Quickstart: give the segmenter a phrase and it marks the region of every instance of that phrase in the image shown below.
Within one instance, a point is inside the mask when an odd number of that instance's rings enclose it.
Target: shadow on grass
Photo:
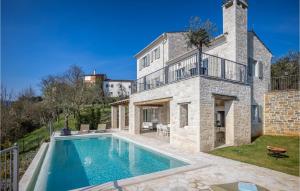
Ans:
[[[271,157],[277,158],[275,159],[284,158],[289,158],[289,156],[285,154],[277,153],[269,153],[267,154]]]

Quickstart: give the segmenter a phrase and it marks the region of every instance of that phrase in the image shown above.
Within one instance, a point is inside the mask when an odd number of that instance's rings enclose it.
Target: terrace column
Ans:
[[[234,125],[234,103],[231,99],[230,101],[225,101],[225,129],[225,136],[226,144],[230,145],[234,145],[235,140],[234,139],[235,135],[233,134],[235,133],[234,130],[235,126]]]
[[[125,105],[119,105],[119,130],[121,130],[125,128]]]
[[[111,128],[118,128],[118,123],[117,125],[118,118],[117,120],[118,116],[118,107],[116,106],[111,106]]]
[[[130,119],[131,123],[130,121],[130,126],[129,130],[131,134],[140,134],[141,124],[142,119],[141,108],[140,106],[137,106],[133,104],[130,107]]]

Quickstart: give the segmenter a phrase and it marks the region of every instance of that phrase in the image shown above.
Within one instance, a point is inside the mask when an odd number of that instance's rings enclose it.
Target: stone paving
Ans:
[[[202,165],[202,167],[187,171],[163,177],[157,178],[153,177],[152,179],[131,184],[125,184],[121,182],[118,186],[118,181],[116,182],[117,186],[104,189],[105,190],[148,191],[174,191],[213,190],[209,187],[212,185],[231,183],[241,181],[254,183],[270,190],[280,190],[295,191],[299,190],[300,182],[299,184],[300,178],[295,176],[290,175],[276,171],[236,161],[204,153],[194,153],[176,148],[165,142],[153,138],[137,135],[132,135],[125,132],[115,132],[116,135],[130,139],[143,145],[152,147],[154,149],[159,149],[160,151],[181,157],[191,161],[192,165]]]

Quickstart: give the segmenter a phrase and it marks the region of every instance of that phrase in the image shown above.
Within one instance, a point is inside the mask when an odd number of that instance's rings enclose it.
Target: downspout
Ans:
[[[165,59],[164,50],[165,46],[164,46],[167,40],[165,39],[166,35],[166,33],[163,34],[164,38],[162,43],[163,45],[163,69],[165,66]]]
[[[163,61],[164,75],[165,75],[164,78],[164,83],[167,83],[167,78],[168,80],[167,74],[168,76],[166,68],[167,69],[166,67],[165,69],[165,56],[164,52],[165,44],[167,41],[165,38],[166,38],[166,33],[164,33],[163,36],[164,38],[162,44],[163,44],[163,52],[162,57],[163,55]]]

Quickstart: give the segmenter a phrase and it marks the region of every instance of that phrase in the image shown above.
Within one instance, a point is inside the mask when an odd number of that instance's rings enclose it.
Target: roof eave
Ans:
[[[166,37],[166,33],[163,33],[160,35],[148,45],[136,54],[135,53],[134,58],[136,58],[140,56],[140,55],[144,53],[152,47],[158,42]]]

